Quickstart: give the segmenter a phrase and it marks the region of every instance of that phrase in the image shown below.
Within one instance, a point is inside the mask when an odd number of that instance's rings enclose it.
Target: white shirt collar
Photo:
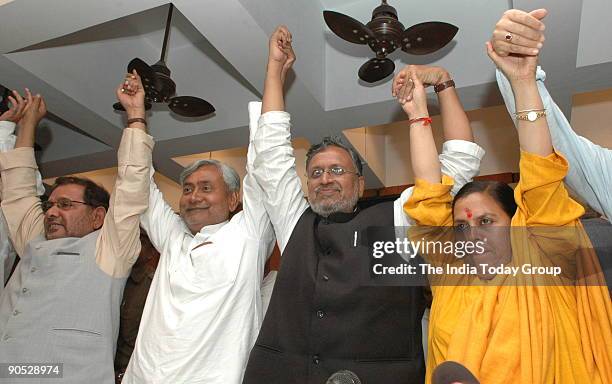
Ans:
[[[230,221],[228,220],[227,220],[220,223],[211,225],[204,226],[199,232],[199,234],[203,235],[204,237],[208,237],[214,234],[226,224]]]

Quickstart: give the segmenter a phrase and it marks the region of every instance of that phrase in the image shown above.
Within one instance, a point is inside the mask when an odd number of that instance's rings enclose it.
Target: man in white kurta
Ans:
[[[155,247],[160,251],[160,261],[147,298],[134,351],[122,383],[219,383],[228,384],[241,382],[248,355],[256,339],[263,319],[261,288],[265,262],[271,253],[274,245],[273,230],[262,201],[263,194],[251,174],[254,153],[249,145],[247,174],[243,182],[242,211],[225,221],[203,226],[195,235],[180,215],[175,214],[152,181],[151,185],[149,210],[141,217],[141,222]],[[256,129],[259,111],[253,110],[251,141]]]

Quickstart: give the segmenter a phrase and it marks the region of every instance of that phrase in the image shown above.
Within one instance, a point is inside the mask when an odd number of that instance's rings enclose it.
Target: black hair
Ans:
[[[516,212],[517,208],[517,205],[514,199],[514,192],[512,188],[505,183],[494,181],[473,181],[464,185],[455,196],[452,203],[452,208],[454,213],[454,208],[457,201],[471,194],[479,192],[481,193],[485,193],[494,199],[501,207],[508,216],[512,218]]]
[[[98,207],[104,207],[106,211],[108,210],[110,197],[108,191],[101,186],[88,179],[72,176],[64,176],[56,179],[54,184],[51,188],[49,195],[59,186],[73,184],[84,186],[84,202],[89,205],[95,208]]]
[[[348,152],[351,158],[357,172],[360,177],[363,173],[363,168],[362,163],[358,155],[355,150],[344,144],[340,138],[336,137],[326,136],[320,143],[312,145],[308,151],[306,155],[306,169],[308,169],[308,165],[313,157],[318,153],[331,146],[334,146],[343,149]]]

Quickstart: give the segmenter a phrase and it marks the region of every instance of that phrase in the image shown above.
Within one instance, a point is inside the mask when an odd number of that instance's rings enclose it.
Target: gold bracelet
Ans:
[[[546,116],[546,110],[544,109],[527,109],[525,110],[517,111],[515,114],[516,119],[519,120],[528,121],[533,122],[542,117]]]

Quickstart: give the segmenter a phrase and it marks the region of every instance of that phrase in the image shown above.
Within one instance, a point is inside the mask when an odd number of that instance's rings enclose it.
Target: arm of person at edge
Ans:
[[[256,153],[256,157],[253,166],[253,175],[263,190],[265,197],[263,201],[274,228],[281,253],[281,255],[297,222],[308,206],[303,193],[301,183],[296,171],[295,160],[291,143],[290,124],[290,116],[285,110],[283,88],[287,72],[291,67],[295,59],[291,43],[291,34],[285,26],[280,26],[272,34],[269,41],[269,53],[262,105],[258,128],[253,141]]]
[[[40,95],[33,96],[30,91],[26,91],[26,106],[18,121],[19,127],[14,149],[0,153],[3,186],[2,199],[2,209],[8,228],[13,245],[17,254],[22,255],[28,242],[33,239],[44,234],[44,215],[41,208],[41,204],[36,185],[37,181],[36,176],[37,167],[34,155],[34,147],[35,132],[38,125],[47,112],[45,101]]]
[[[451,189],[451,195],[455,194],[479,172],[481,159],[486,152],[474,142],[471,126],[454,87],[447,87],[437,94],[441,112],[442,123],[445,141],[442,152],[438,157],[441,167],[442,174],[449,176],[455,181]],[[400,71],[394,79],[392,86],[392,95],[397,98],[400,103],[411,102],[414,83],[410,78],[413,73],[425,87],[440,84],[451,80],[451,76],[444,68],[432,66],[410,65]],[[405,226],[414,224],[414,220],[404,213],[403,206],[412,194],[413,186],[405,190],[395,202],[395,225]]]
[[[610,180],[612,176],[612,150],[600,146],[577,134],[572,128],[569,122],[552,98],[545,86],[546,73],[538,66],[536,74],[536,82],[546,113],[553,145],[558,152],[564,155],[571,166],[565,179],[566,185],[594,210],[610,219],[612,218],[612,190]],[[511,52],[517,52],[527,54],[537,54],[542,46],[544,41],[543,29],[544,25],[541,20],[546,14],[545,10],[539,9],[528,13],[518,10],[507,11],[497,24],[492,40],[494,50],[501,56],[506,56]],[[516,109],[513,91],[510,82],[499,68],[496,75],[499,88],[509,113],[514,120]],[[512,39],[509,43],[504,37],[508,32],[521,30],[523,34],[528,34],[530,38],[525,38],[519,34],[512,32]]]
[[[27,98],[23,98],[15,89],[9,97],[9,109],[0,115],[0,152],[6,152],[13,149],[15,145],[16,136],[14,134],[16,123],[22,118],[27,102]],[[0,288],[0,295],[8,279],[16,260],[16,253],[11,241],[7,223],[4,215],[0,212],[0,284],[4,284]],[[36,174],[37,193],[40,197],[45,191],[40,173],[37,169]],[[29,94],[29,89],[26,88],[25,94]],[[2,189],[1,179],[0,181],[0,194]]]
[[[141,248],[140,237],[140,215],[148,209],[148,196],[151,169],[152,165],[152,152],[154,144],[152,137],[147,134],[147,125],[142,122],[130,122],[124,130],[118,152],[118,162],[117,177],[113,191],[110,197],[109,207],[96,246],[96,261],[99,267],[106,273],[114,277],[128,277],[132,266],[137,259]],[[145,119],[144,98],[145,94],[140,77],[135,70],[130,74],[126,74],[124,80],[118,87],[116,91],[117,98],[125,110],[128,119],[137,118]]]

